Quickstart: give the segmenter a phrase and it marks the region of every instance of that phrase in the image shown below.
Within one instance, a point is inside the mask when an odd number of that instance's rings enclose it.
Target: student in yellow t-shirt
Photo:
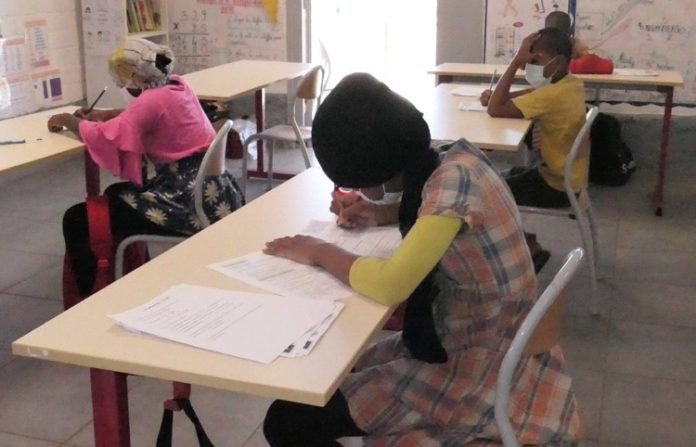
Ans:
[[[567,71],[571,54],[572,44],[567,34],[555,28],[545,28],[526,38],[493,92],[483,92],[481,102],[487,106],[490,116],[533,119],[539,137],[541,162],[538,166],[513,168],[506,180],[518,204],[523,205],[558,208],[570,205],[563,187],[564,164],[573,142],[585,119],[585,99],[583,83]],[[534,88],[514,93],[509,91],[517,69],[525,69],[527,81]],[[586,176],[587,160],[581,160],[575,165],[572,184],[578,193]]]

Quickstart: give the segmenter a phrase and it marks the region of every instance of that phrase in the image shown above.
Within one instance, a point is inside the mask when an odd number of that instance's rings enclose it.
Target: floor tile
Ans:
[[[26,222],[20,227],[4,231],[2,235],[3,248],[38,254],[64,255],[65,251],[65,245],[63,241],[62,230],[62,226],[54,222],[37,220]]]
[[[570,370],[603,371],[606,365],[607,356],[608,324],[606,320],[594,317],[582,317],[566,316],[563,322],[561,342]]]
[[[582,439],[595,440],[599,438],[600,420],[604,378],[604,373],[600,372],[583,370],[573,370],[568,372],[572,378],[572,389],[576,396],[583,429]]]
[[[4,290],[11,286],[20,282],[45,269],[58,262],[59,257],[55,255],[38,254],[22,252],[22,251],[9,250],[2,248],[0,251],[0,259],[4,260],[0,269],[0,291]]]
[[[204,387],[193,387],[191,398],[192,404],[212,442],[216,445],[233,447],[243,445],[261,425],[267,409],[270,404],[270,400],[237,393],[224,392]],[[135,383],[129,392],[130,425],[132,446],[154,445],[162,416],[162,402],[171,396],[171,383],[167,382],[139,377],[130,377],[129,382]],[[175,413],[174,422],[173,445],[191,446],[197,445],[194,428],[183,414]],[[68,442],[79,447],[91,447],[93,443],[93,425],[90,423]]]
[[[8,350],[11,350],[11,343],[16,339],[27,333],[62,312],[62,304],[54,301],[47,300],[23,296],[11,295],[2,293],[0,296],[0,309],[2,309],[0,316],[0,348]]]
[[[611,372],[640,375],[640,376],[691,381],[696,381],[696,328],[641,324],[627,321],[613,321],[610,326],[609,337],[606,360],[607,370]]]
[[[616,284],[611,302],[613,320],[625,320],[640,323],[681,326],[696,327],[696,305],[694,305],[694,297],[696,297],[696,286],[686,287],[654,282],[634,281],[623,281]]]
[[[634,281],[638,280],[686,286],[696,286],[696,257],[692,252],[663,250],[659,252],[647,252],[638,248],[627,249],[619,247],[617,250],[615,275],[623,280]]]
[[[605,441],[623,443],[643,447],[667,446],[672,447],[686,447],[693,446],[696,439],[696,424],[694,424],[693,407],[696,400],[696,384],[665,380],[655,380],[643,377],[620,374],[609,374],[605,381],[605,396],[602,414],[601,446]]]
[[[27,358],[19,358],[0,370],[0,381],[2,388],[0,395],[0,431],[57,442],[65,442],[92,418],[88,369]]]
[[[60,444],[39,439],[26,437],[13,434],[0,432],[0,446],[5,447],[59,447]]]
[[[32,276],[6,289],[6,293],[25,296],[50,299],[62,302],[62,280],[63,262],[61,261],[40,271]]]
[[[686,226],[679,219],[667,217],[650,219],[621,219],[619,223],[619,229],[616,242],[619,247],[630,249],[638,249],[648,253],[652,253],[664,250],[673,251],[685,251],[693,253],[696,249],[696,237],[694,237],[693,229]]]

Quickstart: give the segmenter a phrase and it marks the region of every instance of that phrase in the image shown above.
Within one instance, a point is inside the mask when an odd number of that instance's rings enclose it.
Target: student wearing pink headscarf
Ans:
[[[128,39],[109,59],[109,72],[127,100],[127,107],[117,110],[94,110],[85,115],[86,110],[81,109],[72,114],[53,115],[48,122],[49,130],[57,131],[67,127],[83,140],[92,159],[101,167],[127,181],[109,186],[105,192],[109,199],[112,232],[117,239],[134,234],[161,234],[190,235],[202,228],[194,209],[192,187],[204,153],[215,137],[215,132],[194,93],[182,77],[172,74],[174,56],[169,48],[143,39]],[[92,289],[97,260],[89,248],[85,203],[79,203],[66,211],[63,223],[66,250],[71,256],[81,294],[86,296]],[[212,223],[243,205],[243,198],[231,176],[224,174],[207,178],[204,188],[204,210]],[[149,181],[142,178],[142,163],[145,159],[151,161],[157,171]]]

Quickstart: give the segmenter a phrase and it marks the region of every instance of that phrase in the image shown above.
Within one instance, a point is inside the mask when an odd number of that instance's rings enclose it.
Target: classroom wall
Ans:
[[[49,105],[54,106],[82,100],[84,95],[83,61],[81,47],[81,25],[79,17],[79,10],[80,0],[2,0],[0,4],[0,33],[6,38],[25,34],[25,28],[24,24],[28,21],[45,19],[47,23],[46,30],[50,60],[50,68],[58,69],[62,88],[62,100]]]
[[[470,62],[474,63],[483,61],[483,46],[485,6],[485,0],[438,0],[437,21],[436,64],[448,62]]]

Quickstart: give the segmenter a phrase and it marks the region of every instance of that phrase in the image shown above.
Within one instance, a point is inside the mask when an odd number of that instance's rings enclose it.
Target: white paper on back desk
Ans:
[[[328,318],[335,317],[343,307],[341,303],[232,291],[192,285],[182,284],[170,288],[154,299],[138,307],[109,317],[125,328],[197,347],[264,363],[270,363],[296,341],[305,339],[307,333],[321,326]]]
[[[355,293],[351,288],[344,284],[322,269],[301,264],[285,259],[257,252],[207,266],[223,274],[258,287],[281,295],[324,300],[336,300],[349,297]],[[373,227],[360,230],[345,230],[336,226],[335,222],[329,222],[312,220],[302,234],[312,235],[333,243],[348,251],[363,256],[389,257],[400,244],[401,236],[396,227]]]

